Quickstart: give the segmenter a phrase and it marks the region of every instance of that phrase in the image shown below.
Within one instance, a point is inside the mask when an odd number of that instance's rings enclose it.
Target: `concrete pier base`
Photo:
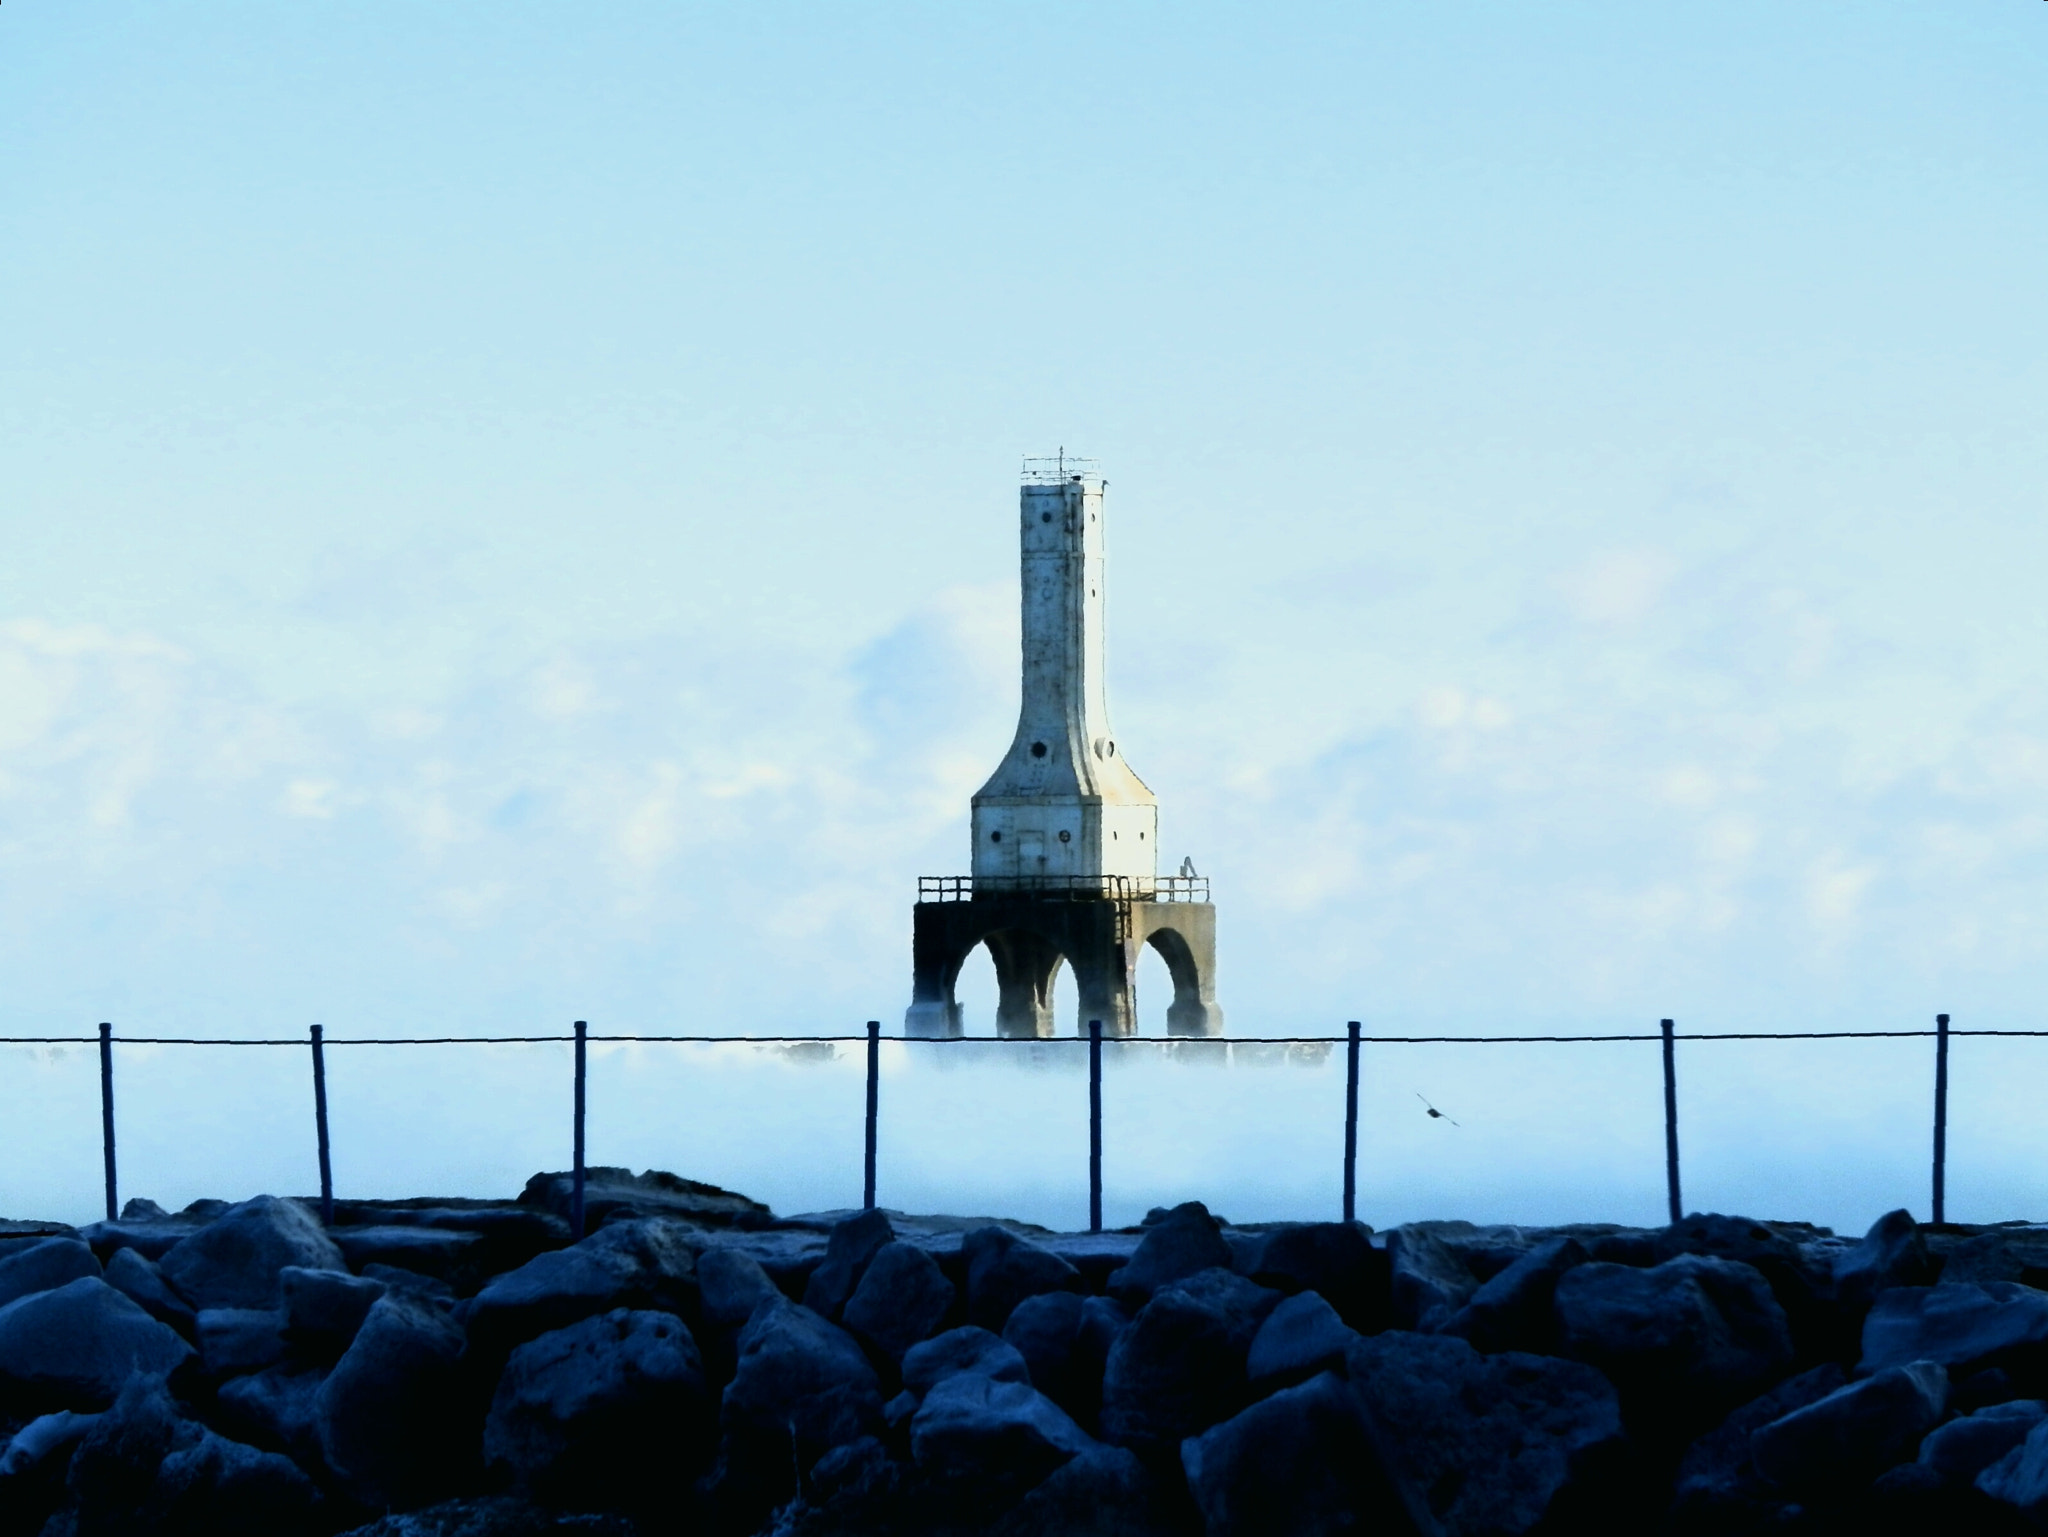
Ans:
[[[1175,991],[1167,1013],[1169,1034],[1211,1038],[1223,1032],[1223,1013],[1215,998],[1215,911],[1212,903],[1109,898],[1027,890],[975,891],[970,898],[916,903],[913,913],[913,1000],[905,1019],[906,1034],[946,1038],[962,1034],[962,1016],[954,991],[960,969],[977,945],[987,944],[998,976],[997,1034],[1012,1038],[1045,1038],[1053,1033],[1052,990],[1061,965],[1073,966],[1079,997],[1081,1030],[1089,1019],[1101,1019],[1106,1037],[1136,1033],[1135,973],[1144,946],[1151,945],[1166,963]]]

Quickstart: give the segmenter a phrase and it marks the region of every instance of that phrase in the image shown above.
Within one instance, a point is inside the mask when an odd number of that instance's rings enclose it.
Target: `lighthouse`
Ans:
[[[922,877],[913,920],[913,994],[905,1029],[915,1035],[958,1036],[964,1025],[953,990],[961,966],[977,945],[988,945],[999,980],[998,1033],[1012,1037],[1052,1035],[1052,987],[1062,964],[1074,967],[1083,1021],[1098,1018],[1109,1036],[1135,1031],[1137,962],[1148,943],[1160,954],[1174,983],[1168,1030],[1189,1037],[1221,1034],[1223,1017],[1214,996],[1214,913],[1206,882],[1191,871],[1158,877],[1158,800],[1129,764],[1110,721],[1106,673],[1106,487],[1092,462],[1061,456],[1026,462],[1019,494],[1021,582],[1021,685],[1018,724],[1007,753],[971,802],[969,876]]]

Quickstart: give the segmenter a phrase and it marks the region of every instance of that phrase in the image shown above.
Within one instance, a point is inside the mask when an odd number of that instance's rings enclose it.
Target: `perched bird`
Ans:
[[[1433,1119],[1444,1119],[1454,1126],[1458,1127],[1459,1123],[1434,1107],[1420,1092],[1416,1090],[1416,1096],[1424,1105],[1428,1116]]]
[[[1191,857],[1184,857],[1180,871],[1181,878],[1198,878],[1196,870]]]

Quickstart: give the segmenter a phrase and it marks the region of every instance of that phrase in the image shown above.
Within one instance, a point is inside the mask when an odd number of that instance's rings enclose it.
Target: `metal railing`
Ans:
[[[921,876],[918,880],[919,902],[959,902],[1002,895],[1030,894],[1049,900],[1088,901],[1153,901],[1175,903],[1206,903],[1210,901],[1209,878],[1196,876],[1143,877],[1103,875],[983,876]]]
[[[573,1173],[572,1228],[581,1237],[584,1227],[587,1042],[794,1046],[861,1043],[866,1047],[863,1201],[866,1209],[876,1206],[880,1043],[885,1039],[924,1046],[1044,1047],[1052,1043],[1040,1038],[882,1036],[879,1021],[869,1021],[863,1035],[759,1036],[699,1035],[590,1035],[586,1022],[576,1021],[571,1035],[328,1038],[318,1024],[303,1038],[115,1037],[111,1023],[102,1023],[96,1036],[6,1036],[0,1045],[97,1045],[99,1054],[106,1215],[111,1222],[118,1214],[114,1055],[115,1045],[310,1048],[322,1220],[332,1223],[334,1206],[325,1062],[328,1047],[444,1045],[574,1044],[571,1146]],[[1344,1221],[1355,1221],[1361,1050],[1366,1045],[1653,1043],[1661,1047],[1666,1191],[1671,1221],[1681,1219],[1676,1043],[1682,1042],[1907,1039],[1934,1039],[1931,1217],[1944,1223],[1950,1043],[1956,1037],[2048,1038],[2048,1030],[1952,1029],[1949,1014],[1938,1014],[1932,1030],[1846,1030],[1790,1032],[1709,1032],[1680,1035],[1671,1019],[1660,1020],[1657,1033],[1514,1036],[1365,1036],[1355,1020],[1343,1036],[1220,1037],[1130,1036],[1113,1038],[1117,1046],[1165,1046],[1184,1053],[1223,1053],[1236,1046],[1325,1046],[1342,1043],[1346,1048],[1341,1208]],[[1083,1039],[1088,1049],[1090,1131],[1087,1166],[1091,1233],[1102,1228],[1102,1022],[1090,1019]]]

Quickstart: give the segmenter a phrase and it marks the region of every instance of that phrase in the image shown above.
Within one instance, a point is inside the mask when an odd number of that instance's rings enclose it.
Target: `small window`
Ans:
[[[991,842],[1000,844],[1002,838],[1002,834],[1000,830],[996,830],[991,833]]]
[[[1048,749],[1045,743],[1041,741],[1032,743],[1030,750],[1031,754],[1034,758],[1044,758],[1047,754]]]
[[[1062,829],[1058,834],[1059,840],[1063,843],[1067,843],[1071,841],[1071,835],[1070,831]]]
[[[1049,512],[1042,512],[1041,517],[1042,523],[1050,523],[1052,520],[1052,514]]]

